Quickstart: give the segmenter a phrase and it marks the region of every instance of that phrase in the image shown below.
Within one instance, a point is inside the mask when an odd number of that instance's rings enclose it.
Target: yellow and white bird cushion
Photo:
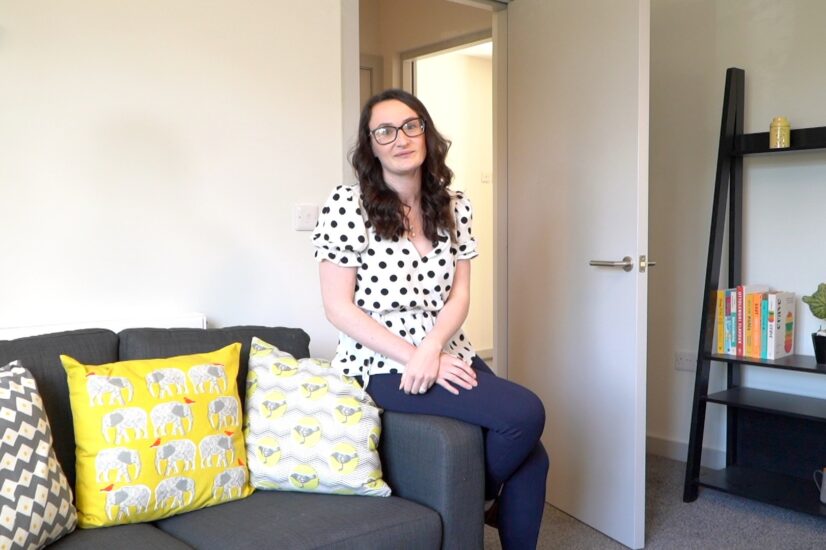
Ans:
[[[255,488],[310,492],[380,496],[390,496],[391,490],[383,480],[378,448],[381,426],[378,408],[353,378],[335,373],[328,361],[313,359],[297,359],[258,338],[252,340],[247,382],[245,436],[251,483]]]
[[[237,343],[213,352],[161,359],[133,360],[95,366],[82,364],[68,356],[60,356],[67,373],[76,444],[78,526],[86,528],[150,521],[248,496],[253,491],[249,485],[242,426],[242,409],[236,385],[241,345]]]

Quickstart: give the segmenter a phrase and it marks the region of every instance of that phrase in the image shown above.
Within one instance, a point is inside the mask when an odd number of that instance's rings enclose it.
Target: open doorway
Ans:
[[[465,323],[465,329],[478,354],[493,367],[494,332],[493,327],[494,296],[493,269],[493,163],[492,40],[488,37],[458,46],[454,45],[412,58],[403,58],[403,68],[409,68],[410,77],[404,78],[406,86],[427,106],[441,133],[453,142],[446,161],[454,173],[453,189],[464,193],[470,198],[474,208],[473,231],[479,243],[479,256],[474,260],[471,281],[471,308]]]
[[[495,10],[484,2],[464,0],[359,0],[359,34],[362,106],[369,96],[387,88],[402,88],[419,96],[430,111],[440,131],[454,143],[446,161],[456,175],[452,187],[466,192],[475,208],[473,230],[480,245],[480,255],[472,261],[471,306],[465,328],[476,350],[499,375],[507,376],[506,288],[507,272],[505,261],[506,224],[504,191],[498,182],[504,182],[502,158],[492,159],[497,140],[493,137],[494,119],[493,95],[495,59],[499,56],[500,69],[505,43],[501,21],[496,25]],[[496,92],[499,117],[498,144],[503,145],[501,104],[505,96],[500,84]],[[455,70],[445,69],[449,65],[463,68]]]

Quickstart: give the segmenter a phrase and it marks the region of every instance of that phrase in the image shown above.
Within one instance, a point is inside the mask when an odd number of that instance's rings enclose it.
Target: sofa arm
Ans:
[[[483,549],[484,484],[485,483],[483,438],[480,428],[457,420],[436,416],[406,414],[387,411],[382,416],[381,454],[383,474],[395,495],[424,505],[438,512],[442,520],[442,549]]]

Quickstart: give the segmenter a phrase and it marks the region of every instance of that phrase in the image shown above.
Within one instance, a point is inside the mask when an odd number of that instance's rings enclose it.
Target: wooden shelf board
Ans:
[[[826,400],[822,399],[744,387],[735,387],[727,390],[711,394],[704,398],[709,402],[741,408],[767,412],[788,416],[826,422]]]
[[[770,504],[821,517],[826,517],[826,505],[820,503],[818,492],[813,480],[793,477],[761,470],[736,466],[730,466],[721,470],[717,470],[701,475],[698,481],[700,486],[714,489],[731,494],[748,498]]]
[[[793,151],[799,151],[826,148],[826,127],[815,127],[811,128],[792,129],[790,133],[791,146],[787,148],[769,149],[769,132],[764,132],[745,134],[736,137],[732,154],[737,155],[763,154],[768,153],[775,154]]]
[[[826,374],[826,365],[818,364],[813,356],[801,355],[791,355],[775,360],[769,360],[751,357],[738,356],[718,354],[709,354],[705,358],[714,361],[737,363],[779,369],[792,370],[817,374]]]

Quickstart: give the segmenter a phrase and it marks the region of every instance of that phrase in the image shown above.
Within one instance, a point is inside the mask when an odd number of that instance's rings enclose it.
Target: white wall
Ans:
[[[424,102],[442,134],[453,142],[446,161],[456,175],[451,188],[465,192],[472,202],[474,210],[473,232],[478,241],[480,254],[472,263],[470,311],[464,327],[476,350],[482,353],[493,348],[493,211],[492,160],[492,59],[465,55],[458,51],[417,60],[417,96]]]
[[[683,461],[688,437],[694,374],[674,370],[674,352],[696,352],[710,222],[711,207],[726,67],[736,66],[746,70],[745,132],[767,131],[772,116],[786,115],[797,128],[826,125],[826,59],[823,55],[822,29],[826,27],[826,4],[817,0],[719,2],[714,0],[653,0],[652,7],[650,214],[650,257],[659,262],[650,275],[648,383],[648,433],[662,449],[671,449]],[[811,293],[826,277],[823,206],[826,202],[826,152],[811,152],[745,159],[745,207],[743,272],[746,282],[763,283],[802,295]],[[826,393],[826,380],[819,376],[752,369],[745,376],[749,385],[823,397]],[[812,355],[810,333],[818,325],[798,297],[796,343],[797,352]],[[705,445],[719,449],[725,448],[723,407],[709,405]],[[721,388],[720,369],[712,379],[712,387]]]
[[[0,28],[0,205],[2,265],[0,272],[0,326],[49,323],[170,312],[202,311],[215,326],[256,323],[302,327],[312,336],[314,353],[332,354],[336,336],[323,316],[308,232],[293,232],[290,222],[293,203],[323,201],[332,186],[343,181],[343,158],[357,106],[357,5],[353,0],[305,2],[260,0],[247,2],[180,0],[162,2],[90,0],[60,3],[16,0],[3,2]],[[342,62],[356,69],[342,75]]]

